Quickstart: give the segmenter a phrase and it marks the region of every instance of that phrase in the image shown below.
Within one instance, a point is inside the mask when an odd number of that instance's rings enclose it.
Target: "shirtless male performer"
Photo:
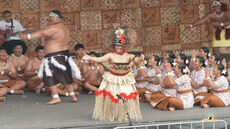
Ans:
[[[77,43],[74,48],[75,50],[76,58],[74,60],[77,65],[79,68],[82,74],[83,72],[83,68],[84,64],[85,64],[89,62],[84,60],[81,58],[84,56],[85,50],[84,45],[80,43]],[[83,78],[79,80],[74,80],[75,83],[76,81],[79,87],[79,91],[81,91],[84,85],[84,78]]]
[[[230,20],[229,14],[227,10],[227,7],[224,6],[226,5],[217,0],[214,0],[213,5],[214,11],[210,12],[205,18],[199,20],[194,23],[189,25],[189,27],[194,28],[192,27],[197,26],[205,23],[211,20],[211,21],[213,25],[216,29],[215,33],[215,37],[213,39],[213,45],[212,45],[214,53],[215,54],[219,56],[219,47],[224,47],[222,44],[227,44],[222,42],[224,41],[225,43],[228,39],[230,43],[230,29],[228,31],[229,26],[227,24]],[[222,32],[223,34],[225,30],[225,36],[223,38],[225,39],[222,39]],[[221,31],[224,30],[223,32]],[[218,43],[222,43],[220,44]],[[228,46],[230,46],[229,44]]]
[[[23,90],[22,90],[26,85],[25,81],[19,80],[17,80],[17,72],[13,64],[10,60],[7,60],[8,55],[7,54],[6,50],[4,48],[0,48],[0,85],[2,85],[6,87],[8,87],[8,93],[15,94],[24,94]]]
[[[22,45],[19,43],[17,43],[13,49],[13,53],[8,57],[8,60],[12,61],[17,71],[18,77],[22,79],[23,80],[27,80],[24,77],[24,70],[27,63],[29,59],[26,55],[24,55]],[[26,52],[25,50],[24,52]]]
[[[68,51],[70,39],[70,32],[68,28],[63,24],[62,20],[63,16],[58,10],[54,10],[50,12],[49,17],[49,25],[48,27],[44,29],[30,34],[31,33],[25,34],[20,34],[20,35],[23,40],[29,40],[37,38],[45,37],[45,41],[46,41],[44,46],[46,55],[44,60],[39,70],[38,75],[39,77],[44,79],[43,80],[44,84],[48,86],[51,91],[51,95],[52,99],[46,104],[53,104],[61,102],[61,99],[60,99],[56,88],[58,84],[63,84],[67,90],[73,102],[77,102],[77,98],[74,93],[72,84],[73,82],[72,73],[74,73],[73,77],[80,78],[80,72],[74,61],[70,58],[69,57],[69,51]]]
[[[43,87],[44,89],[44,84],[41,79],[37,76],[38,72],[39,69],[41,64],[42,64],[42,60],[43,60],[45,55],[44,48],[44,47],[39,45],[35,48],[36,54],[36,56],[35,57],[30,59],[27,64],[25,68],[25,76],[27,79],[27,86],[30,91],[35,91],[38,95],[41,91]]]
[[[98,62],[90,61],[89,60],[89,64],[84,64],[83,69],[83,75],[85,79],[84,86],[85,88],[89,90],[88,94],[92,94],[92,93],[97,91],[99,87],[102,80],[102,76],[104,73],[104,69],[102,65],[97,63]],[[88,54],[89,55],[92,57],[96,57],[98,55],[93,51]]]

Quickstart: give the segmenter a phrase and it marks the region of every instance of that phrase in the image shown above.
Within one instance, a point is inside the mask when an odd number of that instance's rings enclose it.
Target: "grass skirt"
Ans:
[[[133,73],[129,72],[127,75],[121,76],[117,76],[112,74],[108,72],[106,72],[103,77],[103,80],[98,91],[96,93],[96,99],[95,106],[93,114],[93,119],[97,120],[118,121],[126,121],[128,120],[125,107],[126,106],[128,113],[129,111],[130,117],[131,119],[137,121],[137,120],[141,120],[142,118],[140,110],[139,100],[138,93],[134,85],[135,81]],[[117,94],[118,94],[128,101],[124,103],[117,96]]]

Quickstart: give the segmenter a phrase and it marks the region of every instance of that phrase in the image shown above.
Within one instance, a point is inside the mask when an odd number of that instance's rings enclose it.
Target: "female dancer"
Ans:
[[[93,119],[97,120],[101,120],[116,121],[114,120],[123,121],[127,121],[128,119],[126,115],[126,108],[132,120],[141,120],[142,118],[139,105],[139,100],[138,93],[135,86],[135,78],[133,73],[131,70],[132,65],[132,61],[139,60],[133,57],[135,55],[129,54],[125,51],[125,47],[126,41],[124,37],[124,29],[119,29],[115,32],[116,36],[114,43],[115,52],[107,54],[101,57],[91,57],[86,55],[82,58],[85,60],[89,60],[102,63],[105,62],[109,62],[110,66],[109,67],[109,71],[103,75],[103,81],[102,81],[98,91],[96,91],[96,99],[95,106],[93,114]],[[119,99],[123,97],[126,101],[126,103],[121,103],[123,102]]]

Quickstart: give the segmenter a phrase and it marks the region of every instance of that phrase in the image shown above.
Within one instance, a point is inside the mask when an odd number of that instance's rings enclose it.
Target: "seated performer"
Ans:
[[[178,77],[174,80],[170,74],[167,75],[168,81],[169,84],[176,87],[177,93],[176,97],[168,97],[161,102],[165,105],[162,105],[163,108],[164,106],[163,110],[167,110],[174,111],[175,109],[179,109],[180,110],[192,108],[194,103],[194,99],[192,91],[192,88],[190,82],[191,79],[190,78],[188,75],[188,69],[184,63],[178,63],[174,68],[174,72],[177,76]],[[165,70],[167,71],[165,72],[169,72],[171,71],[169,66],[166,66]]]
[[[152,94],[150,100],[150,104],[152,107],[153,108],[157,108],[163,110],[165,109],[165,103],[162,103],[163,100],[168,97],[176,97],[176,91],[175,86],[171,85],[168,80],[167,76],[169,75],[173,76],[174,80],[176,79],[176,76],[172,69],[176,66],[176,63],[174,62],[174,58],[170,58],[170,56],[165,62],[163,68],[164,66],[164,72],[159,74],[160,70],[156,70],[158,71],[158,75],[157,75],[159,82],[161,86],[161,91],[162,89],[161,93]],[[171,72],[166,72],[165,69],[166,67],[170,67],[171,68]]]
[[[227,74],[227,72],[223,64],[219,64],[214,68],[213,72],[215,76],[215,80],[211,80],[211,75],[209,70],[207,69],[205,72],[206,78],[207,76],[208,86],[213,88],[213,95],[209,96],[207,96],[203,99],[201,104],[203,108],[214,107],[222,107],[229,106],[230,104],[230,91],[228,81],[226,78]]]
[[[89,64],[84,64],[83,69],[83,75],[85,79],[84,86],[85,88],[89,90],[88,94],[92,94],[92,93],[97,91],[100,85],[102,78],[103,73],[104,75],[104,69],[102,65],[97,63],[98,62],[90,61],[89,60]],[[92,57],[97,57],[97,54],[93,51],[88,54],[89,55]]]
[[[159,73],[161,73],[159,68],[160,64],[160,58],[156,55],[152,56],[151,56],[148,63],[149,68],[148,69],[146,74],[147,74],[148,77],[149,75],[148,81],[148,85],[147,87],[148,91],[145,91],[144,97],[145,95],[145,100],[148,102],[150,102],[151,97],[153,94],[160,93],[162,90],[158,77],[158,76],[162,75]]]
[[[39,45],[39,46],[36,47],[35,52],[36,50],[36,55],[35,57],[30,59],[27,64],[25,68],[25,77],[28,78],[27,85],[27,86],[30,91],[35,91],[38,95],[41,91],[43,87],[44,90],[44,82],[43,84],[42,79],[38,78],[37,74],[41,64],[42,64],[42,60],[43,60],[45,55],[44,51],[44,47]]]
[[[79,68],[81,72],[82,74],[83,72],[83,68],[84,64],[86,64],[89,62],[82,59],[83,55],[84,57],[85,50],[84,45],[80,43],[79,43],[77,44],[76,44],[74,48],[75,50],[76,58],[74,58],[75,63],[76,63]],[[74,82],[78,82],[77,83],[79,87],[79,91],[81,91],[84,85],[84,78],[80,79],[74,79]]]
[[[204,58],[202,57],[197,56],[197,58],[195,60],[195,68],[191,73],[191,83],[193,87],[193,89],[195,100],[195,104],[197,104],[201,102],[205,96],[210,95],[208,92],[208,89],[206,85],[204,85],[205,83],[205,72],[204,67],[206,67]]]
[[[205,65],[208,66],[208,61],[211,55],[210,51],[208,47],[201,47],[203,48],[199,49],[199,56],[203,57],[205,61]]]
[[[163,60],[163,61],[160,66],[161,71],[163,71],[164,64],[167,63],[169,57],[170,58],[175,59],[176,57],[174,53],[175,52],[169,51],[165,52],[164,51]]]
[[[145,56],[143,55],[145,54],[139,51],[137,52],[129,52],[129,54],[134,54],[135,56],[134,60],[135,59],[136,60],[133,65],[132,68],[133,73],[134,71],[135,77],[136,79],[137,75],[137,71],[139,70],[139,62],[143,60],[144,60]]]
[[[146,76],[147,70],[148,70],[146,66],[145,61],[144,59],[143,59],[139,61],[137,71],[136,77],[136,81],[135,85],[137,90],[139,94],[139,98],[141,102],[145,102],[145,98],[144,95],[146,90],[147,92],[148,80],[149,76],[147,74]]]
[[[6,52],[7,51],[2,48],[0,48],[0,73],[1,71],[0,78],[0,84],[4,86],[8,87],[8,93],[15,94],[24,94],[23,90],[22,90],[26,85],[25,81],[19,80],[17,80],[17,72],[13,64],[14,63],[9,60],[7,60],[7,56],[8,56]]]
[[[24,77],[24,70],[27,63],[29,59],[26,55],[23,54],[26,54],[22,52],[26,52],[20,43],[17,43],[13,49],[13,52],[8,58],[9,61],[10,59],[11,63],[12,61],[17,71],[18,75],[18,77],[22,79],[23,80],[27,80]]]

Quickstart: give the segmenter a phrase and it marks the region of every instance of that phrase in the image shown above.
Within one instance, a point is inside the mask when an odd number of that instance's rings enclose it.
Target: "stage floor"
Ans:
[[[66,128],[70,129],[81,128],[89,129],[90,128],[94,129],[99,128],[112,128],[112,126],[127,125],[127,123],[112,122],[100,121],[95,121],[91,119],[92,114],[95,100],[94,95],[88,95],[85,93],[81,93],[77,103],[72,103],[68,97],[61,97],[62,103],[54,105],[48,105],[44,104],[51,98],[44,93],[37,95],[31,92],[27,92],[23,95],[7,95],[7,102],[0,102],[0,128],[16,129],[28,129],[59,128]],[[188,110],[176,111],[172,112],[166,111],[161,111],[156,109],[152,109],[147,103],[141,103],[141,110],[143,117],[143,121],[134,122],[135,125],[142,123],[167,122],[171,121],[190,120],[201,120],[202,118],[206,118],[210,115],[214,116],[215,118],[227,120],[225,121],[230,124],[230,107],[220,108],[213,108],[205,109],[198,107]]]

